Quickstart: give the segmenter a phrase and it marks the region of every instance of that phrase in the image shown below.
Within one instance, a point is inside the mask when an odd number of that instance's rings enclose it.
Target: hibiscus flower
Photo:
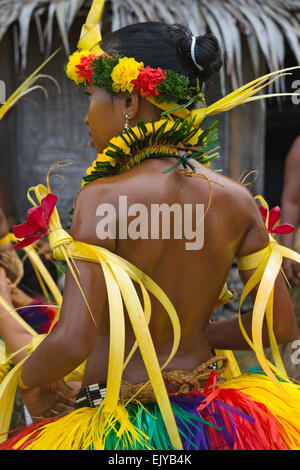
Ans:
[[[274,225],[280,220],[281,214],[281,210],[279,206],[276,206],[270,210],[269,215],[268,227],[267,228],[269,233],[272,234],[288,234],[292,232],[295,228],[293,225],[289,224],[285,224],[277,225],[275,228]],[[259,209],[264,221],[265,222],[266,222],[267,214],[267,209],[260,205]]]
[[[28,217],[26,222],[22,224],[14,226],[13,230],[15,237],[20,241],[13,247],[17,249],[23,248],[30,245],[36,241],[48,235],[49,231],[49,224],[50,218],[55,207],[57,200],[57,196],[51,193],[49,193],[46,197],[42,199],[40,206],[37,206],[28,210]]]

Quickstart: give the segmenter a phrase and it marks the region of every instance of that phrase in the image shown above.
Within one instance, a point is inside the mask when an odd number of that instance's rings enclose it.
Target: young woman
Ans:
[[[187,28],[152,22],[132,25],[110,34],[101,43],[102,55],[87,55],[82,51],[71,56],[67,69],[67,76],[86,86],[90,104],[86,121],[98,158],[89,169],[75,203],[68,245],[76,260],[82,292],[69,268],[67,272],[60,318],[56,328],[27,359],[22,368],[20,385],[28,408],[31,404],[31,389],[59,380],[86,361],[81,390],[77,399],[77,410],[67,416],[42,422],[17,435],[4,443],[1,448],[38,449],[174,449],[283,449],[298,448],[300,440],[297,405],[299,401],[297,387],[282,379],[281,390],[265,374],[251,374],[216,386],[217,372],[201,375],[201,365],[214,363],[211,349],[237,350],[248,349],[252,339],[252,311],[243,317],[244,335],[237,319],[211,323],[210,319],[223,291],[234,257],[242,259],[257,252],[266,254],[270,246],[269,235],[255,201],[244,186],[208,168],[209,150],[205,140],[199,145],[202,132],[194,120],[194,135],[182,122],[172,120],[170,113],[161,120],[161,94],[174,94],[168,105],[183,104],[182,91],[187,82],[199,98],[203,84],[221,67],[220,48],[214,36],[208,34],[194,38]],[[273,328],[278,344],[294,340],[296,333],[295,316],[283,276],[279,272],[275,284]],[[175,207],[183,209],[188,204],[193,219],[203,231],[203,244],[195,249],[187,249],[187,239],[175,234]],[[171,417],[152,358],[151,337],[160,366],[166,362],[174,345],[174,332],[179,335],[179,323],[181,332],[177,350],[163,371],[176,423]],[[124,368],[118,404],[112,406],[112,376],[117,381],[120,365],[110,357],[128,357],[136,337],[139,347]],[[147,337],[143,314],[139,315],[135,296],[121,268],[135,281],[139,298],[149,313],[144,284],[151,292],[152,313]],[[163,204],[174,211],[170,220],[170,233],[154,226],[151,209]],[[241,278],[245,284],[255,271],[256,263],[241,265]],[[129,314],[122,322],[117,281]],[[262,321],[262,346],[269,347],[269,326]],[[168,318],[163,307],[172,313],[172,309],[159,289],[158,285],[171,301],[178,315]],[[204,204],[204,217],[197,218],[197,207]],[[292,398],[288,407],[284,394],[287,390]],[[258,285],[256,281],[251,292],[255,299]],[[125,335],[124,351],[119,354],[118,347],[123,348],[123,331]],[[141,389],[150,391],[143,400]],[[149,376],[153,389],[145,386]],[[124,211],[124,200],[130,211]],[[213,134],[208,132],[205,138],[210,139]],[[138,223],[133,217],[139,213]]]

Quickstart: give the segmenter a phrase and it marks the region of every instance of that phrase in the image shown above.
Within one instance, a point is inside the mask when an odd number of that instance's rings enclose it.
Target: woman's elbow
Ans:
[[[75,364],[79,364],[85,361],[89,355],[91,351],[92,347],[90,342],[85,341],[78,336],[76,340],[74,340],[74,336],[70,337],[68,335],[64,335],[64,336],[56,338],[56,350],[61,352],[66,358],[70,362]]]

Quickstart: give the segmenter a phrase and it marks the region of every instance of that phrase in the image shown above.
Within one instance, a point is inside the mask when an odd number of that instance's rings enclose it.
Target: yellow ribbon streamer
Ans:
[[[34,268],[36,268],[38,273],[42,276],[54,298],[57,305],[61,306],[62,302],[62,296],[55,282],[40,258],[34,246],[24,247],[24,250],[27,254]]]
[[[262,368],[269,377],[281,390],[286,396],[286,391],[276,377],[273,372],[280,377],[288,381],[287,374],[282,361],[274,333],[273,328],[273,308],[274,286],[277,277],[280,271],[283,257],[286,257],[300,263],[300,255],[292,250],[279,245],[270,233],[270,244],[266,247],[258,252],[237,259],[240,270],[251,270],[256,269],[245,285],[240,301],[239,312],[239,322],[242,333],[246,341],[254,351]],[[259,285],[253,309],[252,330],[252,342],[244,329],[241,316],[241,306],[247,296],[259,283]],[[264,318],[266,318],[271,350],[275,366],[266,359],[264,354],[262,338],[262,331]],[[256,197],[267,210],[266,227],[268,227],[269,213],[269,207],[265,200],[260,195]]]
[[[22,366],[26,359],[24,358],[7,374],[1,383],[0,388],[0,407],[1,411],[0,416],[0,443],[5,441],[7,438],[7,434],[9,430],[14,403],[14,400],[21,371]]]
[[[0,407],[1,411],[0,416],[0,443],[5,441],[7,438],[7,434],[9,430],[14,403],[14,399],[16,392],[23,365],[27,358],[27,357],[18,362],[5,377],[1,383],[0,388]],[[43,340],[46,335],[38,335],[34,332],[35,335],[32,339],[31,343],[27,347],[29,355]],[[19,352],[15,352],[11,357]]]
[[[125,340],[125,329],[124,312],[122,298],[117,281],[111,272],[106,262],[99,257],[105,278],[108,296],[109,310],[115,313],[114,315],[110,315],[110,337],[109,358],[107,378],[107,392],[106,405],[109,412],[115,410],[118,404],[122,378],[122,367],[120,367],[124,362]]]

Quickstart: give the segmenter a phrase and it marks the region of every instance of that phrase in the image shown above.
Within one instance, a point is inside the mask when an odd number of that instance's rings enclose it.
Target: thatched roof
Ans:
[[[299,45],[300,31],[300,0],[118,0],[107,0],[106,15],[112,10],[112,30],[117,29],[128,24],[143,21],[154,20],[172,23],[182,23],[188,25],[195,35],[210,31],[216,35],[222,46],[225,62],[225,71],[231,76],[233,87],[243,82],[241,71],[242,57],[241,40],[244,35],[248,45],[255,74],[259,74],[259,50],[261,51],[270,69],[275,70],[284,67],[285,43],[286,39],[295,56],[295,65],[300,63],[300,49]],[[91,0],[0,0],[0,41],[11,24],[18,22],[19,27],[14,29],[15,36],[21,49],[22,67],[25,66],[28,47],[29,24],[31,20],[35,21],[39,37],[41,50],[50,53],[54,18],[56,17],[65,50],[69,54],[68,32],[77,14],[83,7],[88,8]],[[47,13],[47,23],[42,28],[41,15]],[[221,78],[224,86],[225,77],[224,72]]]

